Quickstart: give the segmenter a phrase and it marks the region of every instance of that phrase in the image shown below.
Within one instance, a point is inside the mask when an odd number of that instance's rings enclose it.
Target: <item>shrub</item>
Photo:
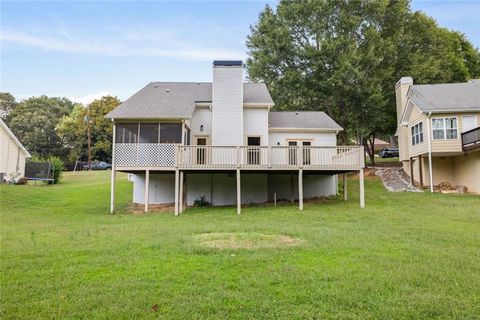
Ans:
[[[60,158],[53,156],[51,156],[46,160],[52,164],[54,171],[54,182],[52,183],[56,184],[61,180],[64,168],[64,164],[62,160]]]
[[[18,180],[16,183],[16,184],[21,185],[26,185],[28,183],[28,179],[24,177],[23,177],[19,179]]]
[[[36,155],[32,155],[31,158],[28,159],[29,162],[34,162],[38,163],[45,162],[47,161],[42,158]]]

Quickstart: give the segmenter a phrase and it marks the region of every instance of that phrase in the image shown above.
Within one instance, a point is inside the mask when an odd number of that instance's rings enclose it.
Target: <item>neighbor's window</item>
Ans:
[[[116,127],[116,143],[137,143],[138,141],[137,136],[138,138],[138,123],[130,123],[128,124],[117,124]]]
[[[412,141],[412,145],[415,145],[419,143],[423,142],[423,122],[421,122],[411,127],[411,133]]]
[[[457,118],[433,118],[432,121],[432,125],[433,139],[437,140],[448,139],[457,139],[458,135]]]
[[[157,123],[140,123],[140,143],[158,143],[159,139],[159,124]]]
[[[182,124],[180,123],[161,123],[160,126],[160,142],[163,143],[181,143],[182,141]]]

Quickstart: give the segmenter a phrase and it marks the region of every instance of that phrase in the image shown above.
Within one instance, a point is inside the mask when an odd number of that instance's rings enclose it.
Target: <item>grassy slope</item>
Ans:
[[[168,214],[134,216],[123,213],[108,216],[109,194],[109,178],[105,172],[82,173],[65,177],[64,183],[50,187],[28,186],[1,186],[1,317],[5,319],[18,318],[179,318],[304,318],[308,317],[349,318],[474,318],[480,316],[480,198],[475,196],[408,193],[386,193],[378,179],[370,178],[366,185],[366,209],[358,209],[358,183],[352,178],[349,185],[351,198],[347,203],[335,199],[325,204],[307,205],[304,212],[299,212],[295,206],[245,208],[241,216],[236,216],[234,208],[192,209],[178,217]],[[284,234],[305,240],[301,246],[282,249],[233,250],[222,251],[202,248],[196,244],[194,235],[206,232],[254,232],[270,234]],[[125,207],[131,199],[131,186],[124,177],[118,182],[117,205]],[[157,312],[152,311],[152,305],[158,305]]]

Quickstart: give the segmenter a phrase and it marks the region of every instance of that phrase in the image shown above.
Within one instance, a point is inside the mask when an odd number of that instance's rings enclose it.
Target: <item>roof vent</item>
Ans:
[[[294,114],[298,116],[298,112],[294,112],[296,113]]]
[[[157,88],[158,86],[157,82],[156,84],[155,82],[154,87]]]
[[[167,87],[166,92],[169,93],[170,91],[169,87],[168,89]]]

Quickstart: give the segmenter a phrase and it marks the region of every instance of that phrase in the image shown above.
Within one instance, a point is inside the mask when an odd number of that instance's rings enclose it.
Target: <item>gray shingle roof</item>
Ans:
[[[327,129],[344,130],[337,123],[324,112],[319,112],[312,111],[308,112],[269,112],[269,127],[274,128],[294,128]]]
[[[438,84],[426,85],[412,85],[413,90],[409,92],[409,99],[419,108],[425,112],[446,112],[465,111],[469,110],[473,111],[480,110],[480,80],[476,79],[465,83]]]
[[[192,116],[195,106],[195,102],[203,102],[212,100],[212,83],[180,82],[151,82],[108,114],[106,118],[140,119],[147,118],[188,118]],[[244,83],[244,103],[266,103],[274,105],[265,83]]]
[[[273,105],[274,103],[266,86],[265,83],[244,83],[244,92],[243,103],[258,103],[269,104]]]

